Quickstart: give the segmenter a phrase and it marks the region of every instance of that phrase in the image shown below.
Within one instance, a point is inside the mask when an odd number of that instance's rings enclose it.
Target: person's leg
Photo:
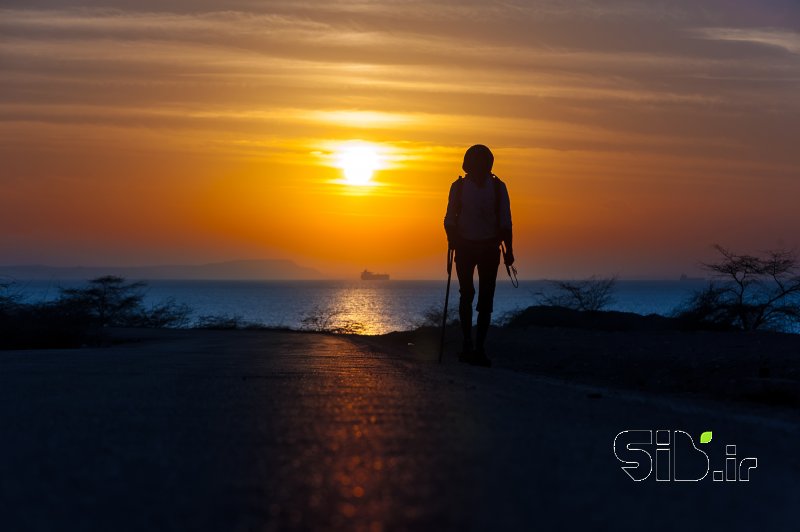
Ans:
[[[486,338],[491,320],[491,316],[493,309],[493,301],[496,284],[497,273],[500,261],[500,249],[495,245],[491,245],[482,251],[477,265],[479,280],[478,302],[477,307],[478,312],[476,342],[476,349],[479,354],[485,355],[484,347]]]
[[[476,262],[473,250],[466,246],[461,246],[456,251],[455,259],[456,265],[456,271],[459,283],[459,290],[460,294],[459,305],[459,318],[462,330],[463,340],[463,354],[468,355],[472,350],[472,305],[475,294],[475,289],[473,279]]]
[[[477,319],[476,344],[476,351],[479,353],[485,353],[485,342],[491,320],[491,312],[479,312]]]

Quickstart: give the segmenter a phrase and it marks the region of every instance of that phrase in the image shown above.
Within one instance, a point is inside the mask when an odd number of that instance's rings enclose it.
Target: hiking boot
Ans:
[[[484,349],[481,347],[476,350],[471,358],[470,363],[474,365],[488,368],[492,366],[492,362],[487,356]]]

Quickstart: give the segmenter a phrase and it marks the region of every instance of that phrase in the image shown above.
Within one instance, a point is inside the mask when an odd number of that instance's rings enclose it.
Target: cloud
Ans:
[[[297,15],[230,12],[189,14],[128,12],[117,10],[83,10],[55,11],[5,10],[0,18],[0,26],[6,37],[0,46],[6,59],[6,78],[21,82],[26,77],[52,77],[54,82],[77,83],[82,76],[88,84],[102,80],[111,83],[135,83],[143,78],[155,85],[166,83],[196,86],[186,95],[204,90],[196,85],[244,83],[267,85],[289,91],[302,87],[326,87],[353,86],[362,91],[393,91],[510,96],[595,101],[707,103],[723,100],[721,93],[701,93],[676,82],[675,74],[731,68],[733,62],[672,51],[653,52],[606,50],[583,46],[579,39],[567,46],[543,42],[531,43],[529,36],[506,42],[489,33],[463,38],[459,32],[447,26],[437,33],[403,30],[402,22],[393,30],[350,22],[338,24]],[[649,77],[667,71],[674,72],[672,79],[660,77],[654,84]],[[366,9],[359,3],[352,3],[350,9]],[[411,9],[409,17],[414,19],[420,15]],[[577,33],[550,29],[549,33]],[[431,10],[455,7],[439,6]]]
[[[691,31],[699,38],[709,40],[739,42],[749,43],[781,49],[792,54],[800,54],[800,33],[788,30],[772,28],[699,28]]]
[[[116,1],[116,7],[61,9],[8,9],[0,11],[1,51],[0,118],[8,129],[21,123],[90,124],[226,132],[246,146],[248,137],[258,144],[258,128],[272,128],[287,136],[314,137],[314,127],[338,135],[362,131],[397,142],[460,142],[456,129],[476,124],[497,128],[496,138],[511,144],[534,143],[556,149],[649,149],[703,151],[716,157],[724,146],[748,145],[745,135],[730,117],[738,114],[775,113],[762,127],[781,132],[800,109],[794,95],[800,67],[779,54],[742,56],[717,41],[740,40],[797,51],[797,34],[787,30],[733,30],[717,27],[688,30],[702,10],[690,1],[659,5],[626,2],[553,1],[533,4],[522,2],[306,2],[234,3],[228,11],[193,11],[180,2],[126,4]]]

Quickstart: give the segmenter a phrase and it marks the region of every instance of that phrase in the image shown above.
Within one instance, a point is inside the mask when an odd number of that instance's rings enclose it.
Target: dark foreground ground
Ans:
[[[489,370],[459,365],[450,352],[443,366],[430,362],[410,338],[393,337],[363,341],[325,335],[250,331],[160,331],[141,341],[111,347],[77,350],[0,352],[0,530],[270,530],[285,529],[402,530],[795,530],[800,489],[800,423],[796,409],[784,403],[735,401],[698,394],[665,394],[660,387],[606,386],[577,360],[569,359],[566,367],[584,368],[569,382],[545,366],[557,364],[546,356],[532,360],[536,350],[519,350],[511,357],[497,357],[498,367]],[[713,441],[705,446],[713,468],[721,468],[726,444],[736,445],[738,458],[759,458],[748,482],[695,482],[632,482],[622,470],[611,449],[616,434],[627,429],[669,429],[690,432],[699,446],[699,433],[713,430]],[[618,346],[583,340],[611,354],[605,366],[616,363]],[[514,343],[513,335],[494,340]]]

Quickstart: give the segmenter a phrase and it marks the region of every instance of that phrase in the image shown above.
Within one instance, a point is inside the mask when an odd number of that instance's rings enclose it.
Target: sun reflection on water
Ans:
[[[355,285],[335,290],[315,306],[313,310],[306,315],[304,323],[308,328],[345,333],[372,335],[382,334],[403,328],[396,320],[391,299],[393,292],[384,286],[374,285],[367,286]]]

